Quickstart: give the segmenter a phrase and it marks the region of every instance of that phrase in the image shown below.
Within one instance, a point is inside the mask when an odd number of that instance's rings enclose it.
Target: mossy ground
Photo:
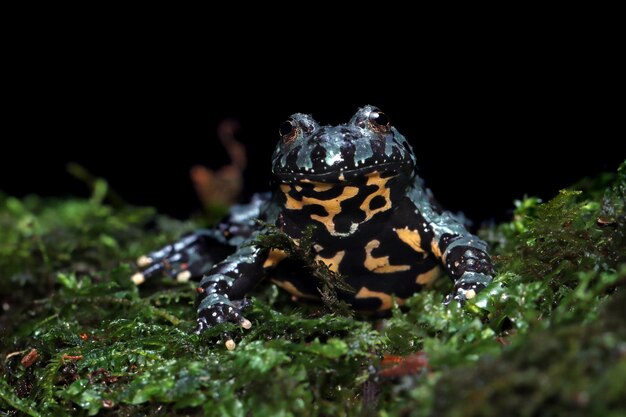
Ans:
[[[376,321],[326,314],[321,306],[293,304],[286,295],[269,285],[260,288],[247,315],[254,325],[248,332],[229,326],[239,345],[232,353],[218,343],[222,329],[211,329],[199,337],[191,332],[194,324],[194,283],[178,284],[167,278],[138,289],[130,283],[131,260],[197,227],[196,223],[173,221],[148,208],[111,207],[104,203],[105,187],[101,183],[90,200],[44,200],[33,197],[20,200],[0,195],[0,416],[79,416],[86,415],[125,416],[459,416],[542,415],[623,416],[626,412],[626,216],[626,167],[624,163],[616,175],[582,183],[543,205],[532,197],[519,202],[512,222],[482,229],[481,235],[491,243],[499,272],[493,284],[464,307],[441,305],[448,284],[410,298],[405,311],[395,309],[391,319]],[[385,367],[391,354],[396,366]]]

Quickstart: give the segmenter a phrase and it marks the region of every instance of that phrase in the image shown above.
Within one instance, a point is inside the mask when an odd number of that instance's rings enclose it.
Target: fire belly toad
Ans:
[[[340,273],[355,291],[351,293],[339,293],[340,297],[359,311],[383,311],[391,308],[393,297],[399,302],[428,285],[444,270],[454,283],[454,289],[445,301],[470,299],[492,280],[493,268],[485,243],[472,234],[450,213],[438,208],[416,171],[416,157],[407,140],[391,125],[387,116],[375,107],[365,106],[357,111],[348,123],[335,126],[320,126],[310,115],[295,114],[280,127],[280,139],[272,158],[272,171],[275,179],[273,193],[255,195],[251,204],[235,206],[228,217],[213,230],[202,230],[137,260],[143,270],[132,278],[137,283],[164,271],[182,280],[199,276],[197,332],[229,320],[247,329],[252,325],[242,314],[245,296],[265,277],[297,297],[318,298],[319,281],[298,267],[297,262],[278,249],[263,250],[249,242],[268,228],[255,219],[274,225],[297,242],[307,225],[314,224],[313,240],[316,259],[325,263],[331,271]],[[226,345],[232,349],[235,345],[230,339]]]

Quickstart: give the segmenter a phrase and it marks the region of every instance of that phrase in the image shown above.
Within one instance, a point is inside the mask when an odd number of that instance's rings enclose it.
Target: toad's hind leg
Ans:
[[[217,230],[198,230],[182,238],[178,241],[138,258],[136,263],[143,270],[132,275],[133,282],[138,285],[145,281],[160,275],[167,274],[181,282],[194,278],[197,279],[210,270],[213,265],[223,259],[235,250],[235,247],[223,243],[216,239]]]
[[[254,195],[248,204],[235,205],[230,210],[228,216],[221,221],[212,229],[201,229],[184,236],[177,242],[170,244],[137,259],[137,266],[142,270],[133,275],[132,279],[135,284],[140,284],[154,277],[167,274],[182,282],[192,279],[198,279],[209,272],[213,266],[231,254],[246,240],[258,230],[257,219],[265,220],[266,215],[265,210],[271,198],[268,193]]]

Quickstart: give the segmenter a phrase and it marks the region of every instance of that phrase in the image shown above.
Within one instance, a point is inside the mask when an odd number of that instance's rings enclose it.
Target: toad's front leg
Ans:
[[[236,323],[248,330],[251,326],[251,322],[242,315],[242,310],[248,305],[248,301],[244,297],[265,275],[262,265],[265,257],[261,255],[261,250],[254,246],[245,246],[216,265],[203,277],[197,290],[199,302],[196,333],[200,333],[207,328],[226,322]],[[230,351],[236,347],[231,335],[225,334],[225,345]]]
[[[434,215],[427,212],[423,230],[430,243],[431,250],[441,262],[445,270],[454,283],[454,291],[446,296],[444,303],[449,304],[453,299],[462,303],[472,298],[492,281],[494,273],[492,261],[487,251],[487,245],[482,240],[468,232],[466,228],[452,215],[448,212]]]
[[[453,300],[463,303],[468,299],[472,298],[492,281],[494,273],[493,264],[488,252],[486,243],[476,236],[472,235],[456,217],[449,212],[442,211],[433,204],[431,194],[423,188],[421,181],[418,177],[413,187],[409,190],[408,197],[416,209],[411,219],[415,224],[424,250],[433,253],[440,261],[454,283],[454,291],[445,298],[446,305]]]

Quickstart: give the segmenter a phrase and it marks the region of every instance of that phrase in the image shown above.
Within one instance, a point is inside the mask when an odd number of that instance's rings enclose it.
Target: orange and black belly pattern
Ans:
[[[314,238],[317,260],[326,263],[331,270],[342,275],[355,292],[341,294],[342,298],[358,310],[369,311],[385,310],[391,308],[394,298],[400,305],[407,298],[433,282],[441,273],[438,261],[430,250],[432,234],[419,229],[420,218],[411,204],[392,204],[393,200],[402,202],[404,198],[400,190],[394,187],[396,176],[372,171],[361,182],[341,183],[336,184],[309,182],[280,185],[284,207],[278,226],[289,235],[298,238],[305,224],[315,224]],[[287,258],[281,251],[271,251],[265,264],[273,281],[296,296],[301,297],[317,297],[319,283],[296,262]]]

